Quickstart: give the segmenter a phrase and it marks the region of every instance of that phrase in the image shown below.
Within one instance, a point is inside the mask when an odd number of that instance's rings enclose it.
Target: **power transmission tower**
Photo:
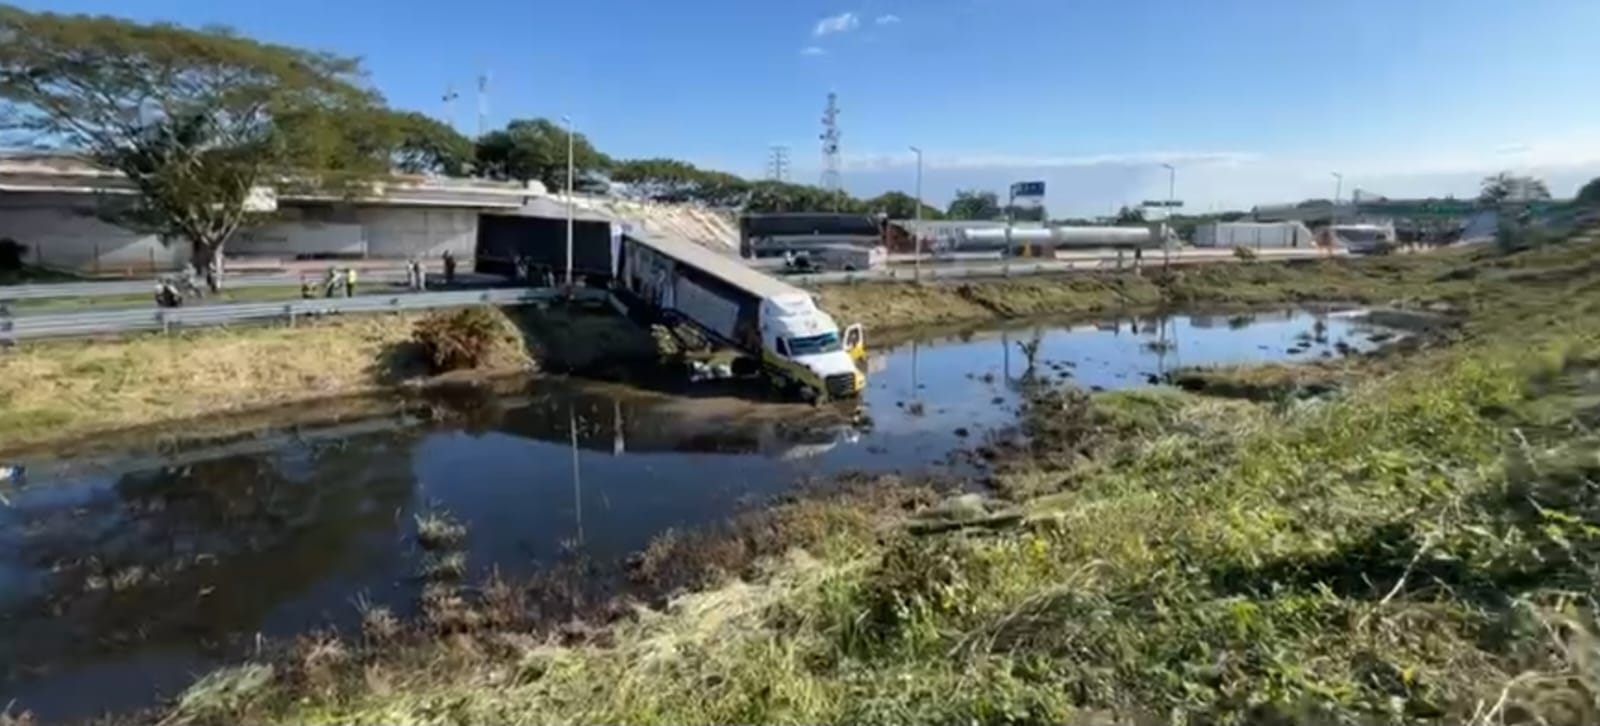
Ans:
[[[839,109],[837,105],[837,93],[830,92],[827,96],[827,102],[822,118],[823,132],[819,137],[822,143],[823,167],[821,186],[829,191],[836,191],[842,188],[839,157],[841,133],[838,124]]]
[[[789,150],[787,146],[775,145],[770,148],[767,170],[767,175],[769,179],[780,182],[787,181],[789,172]]]

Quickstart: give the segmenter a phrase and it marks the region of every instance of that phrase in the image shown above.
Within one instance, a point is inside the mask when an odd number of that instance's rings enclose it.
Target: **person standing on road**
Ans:
[[[448,250],[443,253],[443,262],[445,285],[453,285],[455,280],[456,266],[456,260],[452,253]]]
[[[356,268],[352,267],[346,268],[344,278],[344,292],[346,297],[353,297],[355,294],[357,275]]]

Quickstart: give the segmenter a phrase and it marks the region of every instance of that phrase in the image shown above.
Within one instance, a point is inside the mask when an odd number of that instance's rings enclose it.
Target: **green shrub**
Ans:
[[[414,340],[420,345],[432,371],[436,373],[477,368],[486,364],[495,347],[496,339],[502,336],[502,321],[494,310],[482,306],[435,313],[419,321],[414,332]]]
[[[1251,261],[1257,259],[1257,253],[1254,249],[1242,245],[1233,247],[1233,255],[1238,259],[1244,261]]]

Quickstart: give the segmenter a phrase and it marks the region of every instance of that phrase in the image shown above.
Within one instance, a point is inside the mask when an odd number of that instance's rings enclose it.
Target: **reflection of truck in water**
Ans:
[[[864,334],[859,324],[842,330],[832,317],[818,308],[808,292],[746,266],[740,261],[677,238],[650,237],[648,243],[631,234],[623,238],[622,288],[669,315],[690,322],[714,340],[746,354],[735,362],[734,373],[762,373],[783,390],[804,400],[858,396],[865,386],[865,376],[857,362],[865,357]]]

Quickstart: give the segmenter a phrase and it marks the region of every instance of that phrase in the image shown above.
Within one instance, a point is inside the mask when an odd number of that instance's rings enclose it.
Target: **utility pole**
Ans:
[[[574,140],[573,123],[570,116],[563,116],[562,119],[565,123],[568,137],[567,152],[566,197],[566,259],[565,282],[570,295],[573,284],[574,204]]]
[[[1013,232],[1014,218],[1014,204],[1017,190],[1015,182],[1009,186],[1008,195],[1008,201],[1005,208],[1005,247],[1002,253],[1002,259],[1012,257]]]
[[[920,273],[922,254],[922,195],[923,151],[917,146],[909,146],[910,150],[916,154],[915,206],[913,234],[914,244],[914,281],[920,283]]]
[[[1176,167],[1168,162],[1161,165],[1169,171],[1169,192],[1166,217],[1163,223],[1165,230],[1162,241],[1164,252],[1164,269],[1170,268],[1170,254],[1171,240],[1168,236],[1173,234],[1172,216],[1175,208],[1175,177]]]
[[[1336,234],[1335,227],[1337,223],[1337,217],[1339,201],[1342,194],[1342,187],[1343,175],[1338,172],[1331,172],[1331,174],[1336,180],[1336,185],[1335,192],[1330,211],[1330,216],[1328,232],[1328,240],[1330,251],[1337,239]]]

